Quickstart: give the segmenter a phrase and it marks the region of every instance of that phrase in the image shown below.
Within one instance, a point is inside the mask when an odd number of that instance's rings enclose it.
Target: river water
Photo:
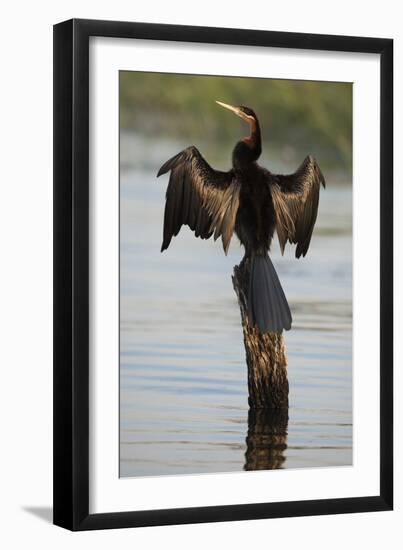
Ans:
[[[288,416],[257,417],[248,414],[247,375],[239,310],[231,280],[232,268],[242,259],[242,249],[234,236],[227,258],[223,253],[221,242],[197,240],[186,226],[165,252],[160,253],[164,204],[167,177],[155,179],[159,165],[179,149],[166,142],[154,148],[149,165],[142,165],[135,156],[135,147],[127,154],[131,141],[124,133],[121,137],[120,218],[120,476],[145,476],[238,471],[253,469],[320,467],[350,465],[352,461],[352,185],[327,181],[327,189],[321,193],[318,220],[307,257],[296,261],[293,250],[288,244],[283,258],[275,239],[271,255],[293,313],[293,329],[285,334],[289,365],[288,370],[290,388]]]

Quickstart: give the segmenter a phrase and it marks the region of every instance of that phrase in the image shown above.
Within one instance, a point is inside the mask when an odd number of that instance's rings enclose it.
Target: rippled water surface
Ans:
[[[282,258],[276,241],[273,246],[272,257],[293,313],[293,329],[285,334],[289,363],[290,403],[289,416],[248,416],[246,367],[239,310],[231,281],[232,268],[242,259],[242,250],[234,236],[227,258],[219,242],[196,240],[188,228],[184,228],[165,253],[160,254],[164,201],[167,178],[155,179],[157,166],[140,168],[132,157],[121,164],[121,245],[120,410],[120,476],[141,476],[230,471],[261,468],[293,468],[347,465],[352,463],[352,282],[351,227],[352,201],[351,186],[328,183],[327,189],[321,193],[318,220],[306,259],[296,260],[290,246]],[[167,151],[159,151],[163,161],[177,150],[164,144]],[[124,155],[126,142],[123,134],[121,146]]]

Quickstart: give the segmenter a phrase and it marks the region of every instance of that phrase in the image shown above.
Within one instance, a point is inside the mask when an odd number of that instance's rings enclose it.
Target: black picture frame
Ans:
[[[194,523],[391,510],[393,506],[393,186],[393,39],[320,35],[280,32],[73,19],[54,26],[54,523],[70,530],[83,530]],[[351,498],[248,504],[94,514],[89,513],[89,208],[89,39],[94,36],[251,46],[273,47],[380,54],[381,61],[380,194],[380,239],[381,245],[380,272],[380,486],[378,495]]]

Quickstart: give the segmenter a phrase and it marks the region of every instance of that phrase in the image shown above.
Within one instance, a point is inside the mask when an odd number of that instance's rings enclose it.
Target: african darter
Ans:
[[[194,232],[196,237],[207,239],[214,234],[214,240],[221,236],[226,255],[234,229],[245,250],[245,255],[251,262],[248,296],[248,317],[252,326],[257,326],[261,333],[272,332],[280,333],[291,328],[292,319],[288,303],[273,265],[268,254],[275,229],[278,236],[282,254],[287,241],[296,244],[296,258],[304,257],[308,250],[318,210],[320,183],[325,187],[325,180],[315,159],[308,155],[295,173],[288,175],[273,174],[258,164],[257,160],[261,154],[261,132],[257,117],[253,110],[244,106],[236,107],[217,101],[219,105],[230,110],[249,124],[250,135],[240,140],[235,146],[232,156],[232,169],[226,172],[212,169],[195,146],[190,146],[167,161],[159,170],[158,176],[171,171],[166,194],[162,251],[168,248],[172,238],[178,234],[182,225],[188,225]]]

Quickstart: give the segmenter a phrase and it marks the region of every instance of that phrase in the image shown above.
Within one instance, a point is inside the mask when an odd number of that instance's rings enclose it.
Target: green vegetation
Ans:
[[[122,129],[131,129],[146,136],[170,137],[190,144],[213,143],[234,144],[240,133],[240,126],[244,123],[214,103],[216,99],[235,105],[244,104],[254,109],[260,121],[265,145],[273,150],[285,149],[308,152],[321,159],[321,164],[346,173],[351,173],[352,151],[352,84],[341,83],[202,76],[128,72],[120,72],[120,120]]]

